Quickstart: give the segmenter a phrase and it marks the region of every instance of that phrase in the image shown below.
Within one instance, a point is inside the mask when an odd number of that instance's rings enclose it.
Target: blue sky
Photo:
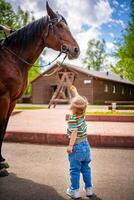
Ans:
[[[115,41],[120,40],[129,20],[130,8],[130,0],[73,0],[69,1],[65,0],[49,0],[49,3],[52,8],[62,14],[66,19],[69,25],[71,31],[78,42],[81,50],[81,53],[79,59],[72,61],[66,61],[83,67],[82,60],[85,56],[85,54],[87,47],[87,43],[91,38],[100,39],[105,39],[106,43],[106,48],[107,52],[112,52],[116,48]],[[34,13],[35,17],[39,18],[46,14],[46,10],[45,5],[46,0],[8,0],[13,6],[14,10],[16,10],[17,6],[21,6],[22,9],[27,10]],[[45,60],[49,61],[53,59],[58,53],[49,49],[46,55]],[[106,62],[106,65],[109,65],[109,63],[115,63],[115,58],[109,57]]]
[[[113,38],[115,40],[121,39],[122,36],[125,31],[125,29],[127,25],[129,19],[130,11],[130,1],[128,0],[121,1],[123,0],[113,1],[111,0],[110,3],[111,6],[113,10],[112,16],[112,20],[114,20],[110,22],[101,26],[102,37],[108,42],[113,42]]]

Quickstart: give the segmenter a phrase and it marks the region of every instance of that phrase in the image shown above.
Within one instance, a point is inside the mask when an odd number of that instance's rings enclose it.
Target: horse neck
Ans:
[[[43,32],[42,32],[38,35],[34,39],[28,46],[27,44],[27,47],[23,49],[22,58],[24,55],[24,59],[31,64],[32,65],[30,65],[27,67],[28,69],[29,70],[40,55],[44,48],[46,47],[45,42],[43,39],[43,36],[47,30],[47,23],[44,28]]]
[[[21,36],[21,32],[23,34],[22,39],[22,40],[17,47],[17,43],[16,46],[12,44],[10,45],[12,46],[8,46],[12,49],[12,51],[16,53],[16,55],[20,56],[22,59],[31,64],[31,65],[26,64],[22,62],[22,67],[24,67],[28,70],[30,69],[41,53],[42,51],[45,47],[45,41],[43,41],[43,35],[44,37],[46,30],[47,32],[47,22],[45,18],[43,18],[41,19],[36,21],[32,23],[32,24],[25,27],[21,29],[17,32],[15,34],[16,38],[20,36]],[[34,30],[34,36],[32,40],[31,41],[32,35],[32,27]],[[26,45],[23,44],[26,43]],[[42,20],[44,19],[45,21]]]
[[[37,38],[39,39],[34,40],[32,44],[31,44],[26,48],[24,50],[22,54],[21,54],[25,61],[30,62],[28,63],[32,64],[27,67],[28,69],[32,67],[32,66],[40,55],[44,48],[45,48],[45,44],[44,44],[42,39],[40,38],[41,39]]]

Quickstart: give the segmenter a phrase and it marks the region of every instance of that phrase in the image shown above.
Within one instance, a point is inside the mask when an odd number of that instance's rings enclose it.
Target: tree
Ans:
[[[30,12],[26,10],[27,11],[22,10],[20,6],[19,6],[17,11],[16,14],[16,22],[14,28],[17,29],[21,28],[31,22],[35,20],[35,18],[32,13],[28,13]]]
[[[30,82],[35,78],[41,74],[40,61],[38,58],[37,60],[32,68],[29,70],[28,75],[28,84],[26,89],[24,95],[31,95],[32,90],[31,83]]]
[[[121,75],[126,78],[132,81],[134,81],[134,0],[131,0],[131,11],[130,18],[127,29],[126,30],[124,36],[123,34],[123,39],[115,55],[119,59],[116,65],[114,66],[112,66],[112,70],[116,73]]]
[[[13,28],[15,24],[16,15],[15,14],[10,3],[9,3],[4,0],[0,0],[0,24],[5,25],[11,28]],[[1,34],[0,37],[1,38],[4,36]]]
[[[93,39],[88,42],[88,47],[86,52],[86,56],[84,60],[83,61],[83,62],[87,67],[89,70],[92,69],[99,71],[103,68],[103,65],[105,57],[105,42],[103,39],[102,41]]]

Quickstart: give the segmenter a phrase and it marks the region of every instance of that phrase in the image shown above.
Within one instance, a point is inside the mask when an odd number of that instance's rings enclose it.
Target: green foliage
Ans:
[[[14,28],[17,29],[21,28],[22,27],[35,20],[34,16],[30,14],[27,10],[25,11],[22,10],[20,6],[19,5],[16,15],[16,22]]]
[[[103,65],[106,54],[105,53],[105,42],[103,39],[102,41],[93,39],[88,42],[88,47],[86,52],[86,56],[84,60],[83,61],[83,62],[87,67],[89,70],[91,69],[99,71],[103,68]]]
[[[34,66],[29,70],[28,75],[28,85],[25,91],[24,95],[30,95],[32,92],[32,88],[30,82],[34,79],[41,74],[40,63],[39,58],[35,63],[34,65],[36,66]]]
[[[0,0],[0,24],[5,25],[11,28],[13,28],[15,23],[16,16],[13,10],[11,5],[9,4],[11,3],[9,3],[4,0]],[[3,34],[0,34],[0,38],[4,37],[3,36]]]
[[[117,50],[116,55],[119,59],[116,65],[117,66],[112,66],[112,70],[116,73],[121,75],[126,78],[132,81],[134,81],[134,0],[131,0],[131,11],[130,20],[127,27],[126,32],[123,37],[123,40],[119,47],[118,52]]]
[[[35,19],[33,15],[30,14],[27,10],[25,11],[20,8],[22,7],[18,7],[18,9],[16,13],[14,12],[12,7],[10,3],[5,1],[6,0],[0,0],[0,24],[7,26],[12,29],[16,29],[20,28],[24,26]]]

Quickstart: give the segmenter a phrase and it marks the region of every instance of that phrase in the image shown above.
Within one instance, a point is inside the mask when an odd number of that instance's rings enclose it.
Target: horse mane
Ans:
[[[4,44],[6,46],[14,48],[15,47],[17,48],[18,47],[22,49],[27,47],[28,44],[34,41],[34,39],[41,36],[41,34],[43,31],[45,27],[47,19],[47,17],[43,17],[31,23],[16,31],[11,34],[5,39]]]

